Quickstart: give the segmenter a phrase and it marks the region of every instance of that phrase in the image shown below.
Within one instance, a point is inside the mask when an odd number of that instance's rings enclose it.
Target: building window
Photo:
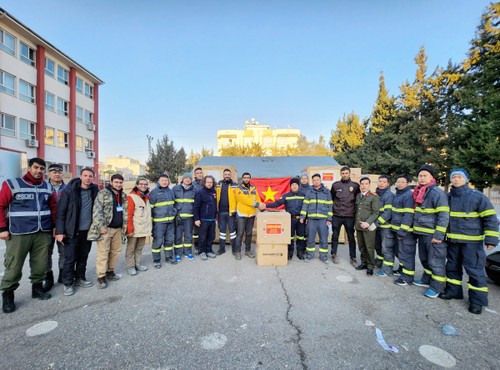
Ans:
[[[32,48],[22,42],[20,42],[20,60],[32,66],[35,66],[36,55],[36,51]]]
[[[58,69],[57,76],[58,81],[63,83],[66,85],[70,84],[69,83],[69,71],[58,65]]]
[[[57,146],[63,148],[69,148],[69,133],[67,133],[62,131],[58,131],[57,134]]]
[[[0,49],[4,50],[5,51],[9,54],[13,56],[15,56],[15,46],[16,40],[14,36],[5,31],[1,29],[0,30]]]
[[[85,83],[85,96],[90,97],[88,98],[93,99],[93,86],[89,85],[90,84]]]
[[[8,94],[13,95],[14,95],[15,77],[12,75],[6,72],[2,71],[0,71],[0,91],[2,91]]]
[[[85,122],[86,124],[90,124],[93,123],[93,113],[86,110],[85,111]]]
[[[27,120],[24,119],[20,119],[20,137],[21,139],[30,140],[35,140],[36,138],[36,124]]]
[[[46,91],[45,92],[45,107],[47,110],[54,111],[55,109],[55,95],[52,94]]]
[[[15,137],[16,136],[15,123],[15,117],[6,114],[0,113],[1,126],[0,127],[0,133],[3,135]]]
[[[53,78],[54,78],[55,72],[55,62],[47,58],[45,58],[45,74]]]
[[[69,102],[59,97],[58,96],[57,103],[57,112],[59,115],[68,116],[69,104]]]
[[[50,145],[54,145],[54,143],[55,129],[47,126],[45,128],[45,144]]]
[[[31,103],[35,103],[35,86],[32,85],[27,82],[20,80],[19,83],[19,97],[20,99]]]
[[[83,122],[83,111],[84,111],[82,107],[78,106],[76,106],[76,120],[80,122]]]
[[[86,138],[84,138],[84,144],[85,150],[86,152],[93,151],[93,140]]]
[[[78,151],[82,152],[83,150],[83,137],[81,136],[76,136],[76,151]]]
[[[81,94],[83,94],[83,80],[81,78],[77,77],[76,78],[76,91],[80,93]]]

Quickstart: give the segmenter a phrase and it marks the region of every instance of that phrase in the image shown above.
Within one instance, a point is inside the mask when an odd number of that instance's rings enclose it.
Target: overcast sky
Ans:
[[[399,86],[406,80],[413,80],[416,68],[413,60],[422,44],[427,49],[429,73],[439,66],[446,66],[449,61],[463,61],[482,14],[489,2],[481,0],[368,0],[350,1],[322,0],[250,1],[226,0],[141,1],[121,0],[1,0],[0,6],[27,26],[106,82],[100,89],[100,159],[120,154],[143,160],[147,158],[147,134],[157,139],[167,134],[178,149],[183,146],[187,152],[216,147],[216,130],[221,129],[242,129],[245,120],[253,118],[274,128],[298,128],[310,140],[317,140],[320,135],[328,139],[339,118],[352,111],[364,117],[369,116],[377,94],[379,74],[383,70],[389,92],[397,96]]]

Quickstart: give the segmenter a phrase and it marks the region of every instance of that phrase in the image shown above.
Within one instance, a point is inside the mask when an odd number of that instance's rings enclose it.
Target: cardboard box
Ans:
[[[257,238],[256,240],[257,244],[286,244],[290,243],[291,225],[291,215],[287,212],[266,212],[268,211],[258,213],[256,223]]]
[[[262,266],[284,266],[288,264],[288,244],[256,244],[256,261],[257,265]]]

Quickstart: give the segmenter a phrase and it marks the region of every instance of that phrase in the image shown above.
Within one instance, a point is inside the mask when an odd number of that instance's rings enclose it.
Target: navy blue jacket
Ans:
[[[298,192],[294,192],[290,191],[290,192],[284,194],[281,198],[274,202],[265,205],[268,208],[275,208],[285,205],[285,210],[293,216],[299,216],[302,208],[305,197],[305,193],[299,189]]]
[[[217,213],[216,194],[215,188],[208,189],[205,187],[201,187],[195,194],[193,210],[194,217],[194,221],[202,220],[209,221],[215,221]]]
[[[396,190],[396,193],[392,202],[391,225],[392,232],[396,232],[399,237],[405,237],[408,232],[413,232],[413,219],[415,211],[414,209],[415,205],[412,192],[410,187],[406,187],[405,189],[401,190]]]

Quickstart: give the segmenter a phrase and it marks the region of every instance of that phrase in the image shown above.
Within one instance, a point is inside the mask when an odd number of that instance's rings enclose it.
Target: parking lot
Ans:
[[[357,271],[349,264],[347,247],[340,245],[340,263],[325,265],[316,258],[310,265],[295,258],[283,267],[257,266],[254,260],[245,256],[238,262],[229,252],[209,261],[184,260],[177,265],[165,265],[160,269],[153,269],[149,245],[145,247],[143,262],[151,269],[136,276],[127,276],[122,255],[117,271],[123,275],[121,280],[110,283],[107,289],[79,288],[74,296],[63,296],[61,284],[54,286],[52,299],[45,301],[31,299],[28,262],[25,266],[21,287],[16,291],[17,312],[0,315],[0,369],[73,369],[88,368],[111,369],[331,369],[374,368],[423,369],[449,367],[460,369],[498,368],[500,361],[500,287],[490,283],[490,307],[480,315],[472,315],[467,310],[467,301],[428,299],[422,295],[423,288],[395,286],[392,277],[367,276],[364,271]],[[95,282],[95,244],[90,257],[87,278]],[[450,324],[457,332],[457,336],[443,335],[442,327]],[[386,350],[377,339],[376,328],[390,349]],[[5,251],[3,241],[0,245],[0,257]],[[418,264],[417,276],[422,272]]]

